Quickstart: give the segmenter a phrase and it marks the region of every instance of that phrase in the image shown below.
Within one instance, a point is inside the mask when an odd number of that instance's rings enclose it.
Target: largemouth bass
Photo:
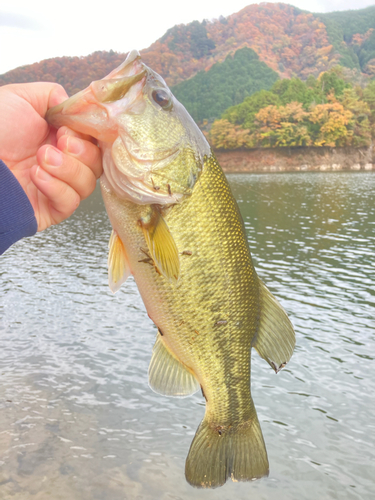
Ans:
[[[158,330],[149,369],[149,384],[155,392],[169,396],[187,396],[201,389],[206,402],[205,416],[196,433],[186,461],[185,476],[191,485],[199,487],[218,487],[229,477],[236,481],[245,481],[268,475],[269,467],[266,449],[250,389],[250,364],[252,346],[267,361],[276,372],[288,362],[294,349],[295,333],[286,313],[258,277],[254,268],[241,215],[228,183],[205,138],[183,106],[174,98],[163,79],[143,63],[138,52],[132,51],[124,63],[102,80],[93,82],[90,86],[48,112],[46,118],[55,127],[66,125],[79,132],[89,134],[96,138],[102,151],[104,171],[100,182],[106,209],[113,228],[109,244],[109,285],[114,293],[131,273],[134,277],[148,313]]]

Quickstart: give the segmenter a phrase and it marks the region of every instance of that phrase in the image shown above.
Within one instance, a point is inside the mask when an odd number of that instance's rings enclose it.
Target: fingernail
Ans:
[[[67,127],[68,126],[64,126],[60,128],[59,131],[60,136],[66,135],[71,136],[76,136],[76,133],[72,130]]]
[[[48,173],[43,170],[40,166],[38,166],[36,172],[36,177],[40,179],[42,181],[46,181],[44,182],[50,181],[51,177]]]
[[[58,129],[58,131],[60,136],[67,135],[69,135],[69,130],[71,130],[66,127],[67,126],[63,126]]]
[[[70,136],[69,136],[67,140],[67,151],[70,153],[77,155],[81,154],[83,151],[83,146],[82,141],[74,137]]]
[[[44,161],[49,165],[55,167],[61,166],[63,159],[62,153],[53,147],[51,146],[46,149]]]

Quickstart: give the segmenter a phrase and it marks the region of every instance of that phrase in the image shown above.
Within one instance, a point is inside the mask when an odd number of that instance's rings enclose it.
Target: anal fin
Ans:
[[[130,268],[127,259],[126,255],[125,248],[120,238],[115,230],[112,230],[111,236],[109,241],[108,268],[108,272],[109,286],[112,292],[116,293],[120,287],[126,280],[130,274]]]
[[[194,376],[167,348],[163,342],[159,333],[153,349],[152,356],[149,367],[149,384],[152,390],[157,393],[162,395],[169,396],[185,397],[195,393],[200,389],[200,384]]]
[[[295,333],[292,325],[285,311],[276,299],[267,288],[261,280],[260,283],[260,306],[261,310],[258,330],[254,338],[252,346],[256,349],[259,355],[269,363],[276,373],[286,365],[293,353],[295,342]]]
[[[147,244],[150,254],[159,272],[170,281],[177,281],[178,279],[180,267],[178,249],[166,223],[158,208],[152,205],[150,216],[146,219],[141,219],[140,222]]]

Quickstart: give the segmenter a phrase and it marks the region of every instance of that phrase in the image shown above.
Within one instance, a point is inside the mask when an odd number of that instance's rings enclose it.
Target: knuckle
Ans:
[[[64,88],[61,84],[55,83],[55,89],[63,94],[66,94],[66,92]]]
[[[80,203],[81,199],[78,193],[73,190],[74,189],[67,189],[64,194],[65,205],[64,210],[66,216],[69,216],[74,213],[74,212],[78,207]]]
[[[80,193],[81,194],[81,198],[84,199],[88,197],[94,190],[96,186],[96,179],[94,175],[93,175],[91,171],[90,174],[87,178],[85,182],[82,186],[82,189]]]
[[[72,207],[74,207],[73,211],[75,211],[78,207],[80,203],[81,199],[81,198],[78,193],[75,193],[75,194],[72,201]]]
[[[95,188],[96,184],[96,175],[92,168],[77,158],[70,156],[69,154],[63,153],[64,159],[61,167],[53,172],[53,175],[60,179],[63,183],[66,189],[70,189],[77,193],[78,199],[78,205],[80,200],[89,196]]]

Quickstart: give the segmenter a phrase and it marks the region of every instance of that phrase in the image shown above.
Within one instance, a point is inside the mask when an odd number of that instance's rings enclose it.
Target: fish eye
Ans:
[[[169,94],[165,91],[161,89],[157,89],[152,92],[152,97],[155,103],[156,103],[161,107],[164,109],[168,109],[170,107],[171,103],[171,98]]]

